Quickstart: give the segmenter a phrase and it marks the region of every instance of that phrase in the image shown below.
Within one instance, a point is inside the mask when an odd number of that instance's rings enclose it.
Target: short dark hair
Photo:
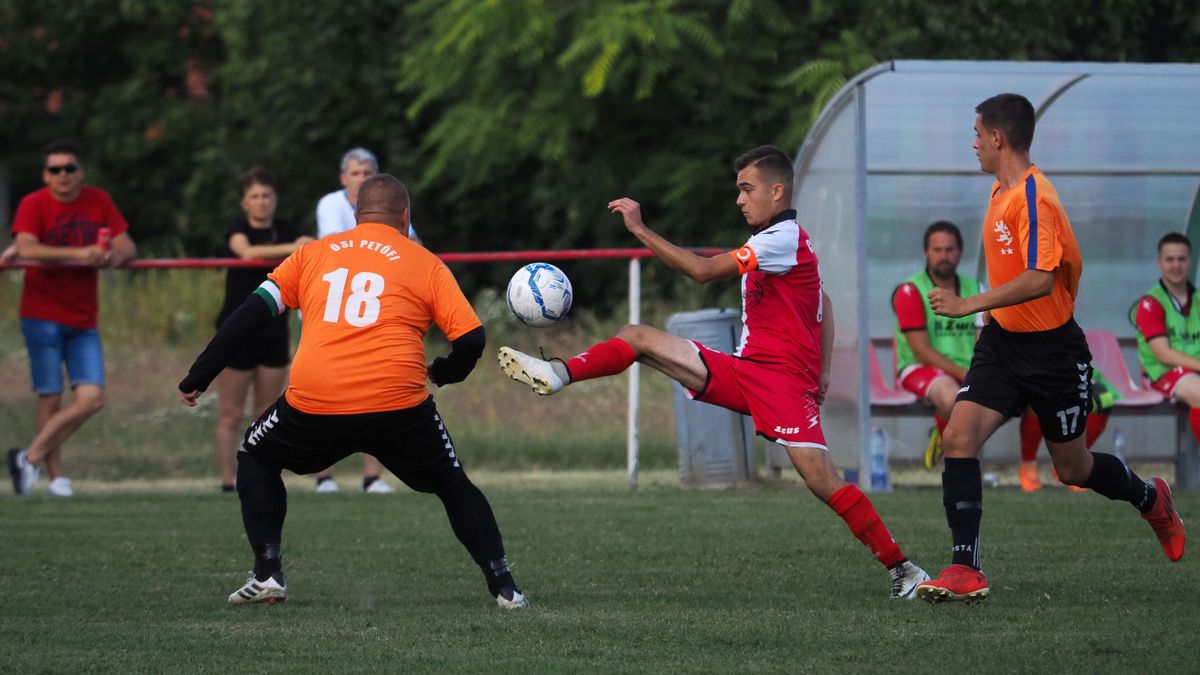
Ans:
[[[734,163],[735,171],[740,172],[749,166],[755,166],[760,174],[772,181],[783,183],[787,190],[791,191],[794,178],[792,163],[786,154],[778,147],[771,145],[764,145],[755,148],[739,156]]]
[[[44,157],[48,157],[54,154],[71,154],[78,160],[82,161],[82,155],[77,145],[71,141],[64,139],[59,139],[51,142],[43,148],[42,153]]]
[[[1035,112],[1033,106],[1025,97],[1018,94],[1006,93],[991,97],[976,106],[975,111],[980,115],[983,126],[987,129],[999,129],[1003,132],[1008,143],[1018,152],[1028,151],[1033,140],[1035,125]]]
[[[925,231],[923,241],[923,250],[928,250],[929,242],[932,234],[939,232],[949,233],[954,237],[960,251],[964,248],[963,238],[960,230],[953,222],[942,220],[938,220],[929,225]]]
[[[261,167],[253,167],[238,177],[236,184],[239,197],[244,197],[246,193],[253,185],[259,184],[275,189],[275,183],[273,175],[267,170]]]
[[[1160,255],[1164,246],[1168,244],[1181,244],[1185,245],[1190,253],[1191,249],[1191,242],[1185,235],[1177,232],[1172,232],[1165,235],[1159,240],[1157,248],[1158,252]]]

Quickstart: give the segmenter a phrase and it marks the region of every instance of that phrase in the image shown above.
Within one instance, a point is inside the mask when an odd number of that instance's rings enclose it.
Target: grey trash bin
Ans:
[[[755,454],[754,425],[749,417],[715,406],[690,399],[678,383],[672,383],[681,480],[685,485],[704,486],[728,486],[757,477]],[[666,328],[669,333],[699,342],[712,349],[732,353],[739,341],[742,327],[740,312],[732,309],[708,309],[676,314],[669,317]]]

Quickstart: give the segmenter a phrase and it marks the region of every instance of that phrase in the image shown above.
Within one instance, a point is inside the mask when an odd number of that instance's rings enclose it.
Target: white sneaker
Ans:
[[[526,597],[514,588],[505,586],[507,587],[502,588],[496,598],[499,607],[503,609],[510,610],[524,608],[528,607],[529,603]]]
[[[892,581],[891,599],[904,599],[911,600],[917,598],[916,589],[919,584],[930,580],[929,575],[921,568],[909,561],[905,561],[889,569]]]
[[[276,573],[264,581],[257,581],[252,570],[245,584],[239,589],[230,595],[228,599],[232,605],[246,605],[260,603],[271,605],[287,602],[287,589],[280,573]]]
[[[336,493],[339,489],[336,480],[331,477],[328,478],[320,479],[317,483],[315,492],[323,494]]]
[[[73,491],[70,478],[61,476],[51,481],[48,486],[48,491],[50,495],[61,497],[73,497]]]
[[[513,379],[529,386],[540,395],[551,395],[561,390],[570,380],[564,364],[560,361],[548,361],[528,355],[508,347],[501,347],[498,351],[498,362],[503,372]]]
[[[395,492],[393,487],[381,478],[376,478],[364,492],[370,494],[390,494]]]
[[[6,454],[7,466],[11,477],[14,490],[17,495],[24,495],[29,493],[40,473],[39,469],[26,459],[26,450],[19,448],[10,448]]]

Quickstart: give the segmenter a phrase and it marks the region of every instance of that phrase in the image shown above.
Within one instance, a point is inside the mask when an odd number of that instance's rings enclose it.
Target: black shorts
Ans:
[[[233,357],[227,367],[236,370],[253,370],[259,366],[275,368],[286,367],[290,362],[290,347],[288,334],[281,337],[254,337],[243,343]]]
[[[330,415],[309,414],[296,409],[282,395],[246,432],[240,452],[246,452],[280,469],[287,469],[298,474],[318,473],[355,452],[364,452],[376,456],[385,467],[412,489],[423,492],[434,492],[458,479],[464,472],[449,435],[431,397],[413,408],[360,414]]]
[[[993,321],[984,327],[975,348],[971,363],[956,400],[970,401],[1012,417],[1019,416],[1028,405],[1039,419],[1043,434],[1049,442],[1063,443],[1083,434],[1091,407],[1092,381],[1091,355],[1083,332],[1072,317],[1060,327],[1046,331],[1022,333],[1006,331]]]

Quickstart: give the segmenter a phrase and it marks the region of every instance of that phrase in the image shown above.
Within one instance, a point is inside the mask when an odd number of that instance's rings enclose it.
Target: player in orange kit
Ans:
[[[427,390],[427,378],[439,386],[464,380],[474,367],[485,345],[484,328],[449,270],[435,255],[408,239],[409,199],[406,186],[388,174],[377,174],[360,187],[356,228],[303,246],[284,261],[223,325],[179,385],[184,404],[193,405],[247,336],[286,308],[300,309],[306,319],[287,391],[247,430],[238,455],[237,487],[242,507],[243,522],[255,556],[254,570],[244,586],[229,596],[231,604],[274,603],[287,599],[281,563],[282,529],[286,512],[286,491],[280,473],[284,468],[299,474],[315,474],[354,452],[369,452],[413,490],[436,494],[442,501],[455,534],[484,573],[490,594],[507,610],[528,604],[510,573],[497,523],[486,498],[466,475],[449,434]],[[451,353],[426,364],[423,338],[430,325],[435,323],[452,343]]]
[[[982,233],[991,290],[964,299],[941,287],[929,292],[930,307],[939,315],[955,318],[990,309],[991,321],[983,329],[944,434],[943,501],[953,541],[952,564],[935,579],[918,585],[918,596],[933,603],[946,600],[980,601],[989,594],[987,579],[980,570],[979,537],[982,508],[982,483],[978,454],[984,442],[1008,419],[1030,407],[1038,418],[1057,473],[1063,482],[1088,488],[1108,498],[1132,503],[1154,529],[1168,558],[1174,562],[1183,556],[1186,535],[1167,484],[1160,478],[1142,480],[1116,456],[1087,450],[1083,438],[1091,405],[1091,357],[1083,332],[1072,316],[1083,263],[1078,244],[1055,189],[1029,158],[1036,117],[1032,104],[1019,94],[1000,94],[976,106],[974,147],[982,170],[995,176]]]

